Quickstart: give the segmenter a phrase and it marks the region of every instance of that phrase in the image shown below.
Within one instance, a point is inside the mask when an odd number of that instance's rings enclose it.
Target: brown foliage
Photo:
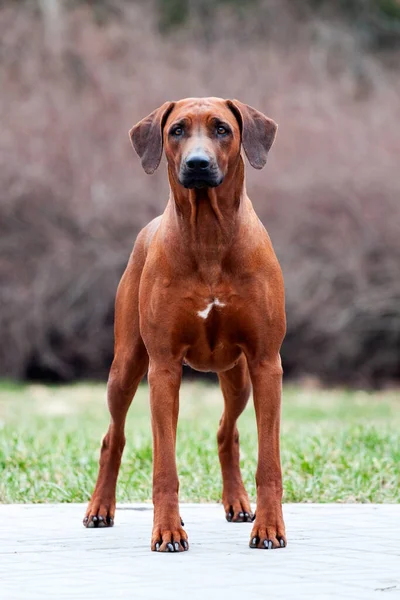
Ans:
[[[129,144],[128,128],[165,101],[183,97],[213,95],[241,99],[266,113],[281,125],[266,169],[258,173],[248,168],[248,191],[274,242],[285,274],[289,331],[283,353],[287,373],[311,373],[327,380],[371,383],[400,377],[400,176],[400,87],[398,74],[360,52],[356,41],[343,24],[309,20],[300,26],[281,10],[265,41],[251,32],[261,26],[254,15],[241,22],[226,8],[220,8],[219,28],[214,24],[209,39],[193,20],[185,29],[163,37],[157,32],[152,11],[134,3],[118,4],[122,15],[99,25],[84,5],[63,14],[60,2],[57,10],[32,13],[15,5],[0,8],[0,110],[2,129],[0,140],[0,334],[0,375],[20,378],[46,376],[67,380],[77,377],[105,377],[112,353],[113,303],[116,287],[138,230],[164,208],[168,194],[164,164],[152,178],[145,175]],[[271,11],[278,4],[270,0]]]

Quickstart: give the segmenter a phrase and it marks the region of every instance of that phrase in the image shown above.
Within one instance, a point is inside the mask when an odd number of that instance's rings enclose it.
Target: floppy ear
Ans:
[[[277,125],[274,121],[252,107],[235,100],[227,100],[228,106],[237,118],[241,131],[243,148],[252,167],[259,169],[263,168],[266,163],[268,153],[275,139],[277,129]]]
[[[174,107],[174,102],[165,102],[162,106],[154,111],[135,125],[129,133],[132,144],[137,153],[141,159],[141,163],[143,168],[147,174],[152,174],[158,167],[161,159],[163,146],[163,129],[168,116]]]

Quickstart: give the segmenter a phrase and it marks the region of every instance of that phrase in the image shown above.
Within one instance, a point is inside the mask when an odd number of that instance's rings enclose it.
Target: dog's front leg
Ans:
[[[183,529],[179,511],[178,497],[179,485],[175,456],[176,434],[179,406],[179,389],[181,381],[182,371],[181,364],[167,364],[151,361],[148,376],[150,388],[150,396],[153,438],[153,490],[154,520],[151,544],[151,550],[163,552],[182,551],[189,549],[186,533]]]
[[[270,549],[284,547],[286,543],[285,528],[282,513],[282,478],[280,456],[280,425],[282,374],[281,360],[279,354],[269,359],[249,363],[250,376],[252,381],[258,433],[258,465],[256,474],[257,500],[256,517],[250,539],[250,546],[254,548]]]

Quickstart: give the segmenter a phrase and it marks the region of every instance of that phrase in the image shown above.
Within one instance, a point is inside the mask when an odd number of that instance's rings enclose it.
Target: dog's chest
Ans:
[[[220,292],[208,296],[200,295],[187,298],[186,309],[187,320],[185,324],[187,335],[190,345],[186,354],[185,361],[193,367],[199,370],[212,370],[216,371],[223,370],[234,363],[240,355],[240,351],[236,343],[234,332],[235,328],[235,298],[233,294]]]
[[[218,372],[231,368],[239,359],[244,344],[257,335],[257,316],[260,311],[255,309],[258,304],[253,287],[249,286],[248,282],[223,279],[215,285],[190,278],[178,283],[172,281],[170,285],[155,286],[150,302],[143,303],[141,316],[145,343],[149,348],[154,342],[154,348],[170,348],[174,355],[182,353],[183,360],[197,370]]]
[[[216,297],[209,302],[207,304],[203,310],[198,310],[197,312],[197,316],[204,320],[208,320],[207,319],[210,315],[211,311],[216,308],[222,308],[226,307],[226,302],[223,302]]]

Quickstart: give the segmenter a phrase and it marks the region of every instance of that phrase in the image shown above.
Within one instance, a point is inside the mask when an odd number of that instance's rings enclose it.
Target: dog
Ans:
[[[277,132],[277,124],[257,110],[236,100],[213,98],[190,98],[174,102],[167,102],[131,128],[130,138],[146,173],[151,174],[158,168],[164,149],[167,160],[170,196],[164,213],[149,223],[139,234],[117,291],[115,317],[115,351],[108,382],[108,404],[111,417],[109,428],[102,442],[98,479],[84,519],[85,527],[106,527],[114,524],[116,483],[125,441],[124,428],[127,412],[140,381],[148,372],[153,440],[153,493],[154,515],[151,550],[161,552],[180,552],[190,549],[179,511],[178,496],[179,483],[175,456],[176,434],[179,406],[179,392],[184,362],[199,371],[217,372],[224,399],[224,409],[217,434],[218,450],[223,482],[222,500],[227,520],[233,522],[253,521],[250,548],[269,549],[285,547],[287,542],[282,512],[282,480],[280,454],[280,423],[282,372],[280,349],[286,330],[283,276],[268,234],[256,214],[245,188],[244,153],[253,168],[262,169]],[[254,516],[242,480],[239,463],[239,437],[236,422],[248,402],[252,385],[258,433],[257,506]]]

